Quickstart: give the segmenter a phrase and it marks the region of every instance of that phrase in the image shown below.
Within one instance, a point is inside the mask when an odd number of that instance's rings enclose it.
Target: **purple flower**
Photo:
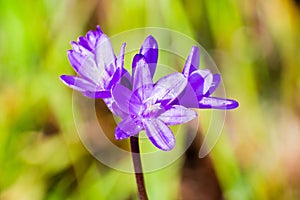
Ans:
[[[115,135],[117,140],[124,139],[138,134],[141,130],[145,130],[148,137],[155,146],[163,150],[171,150],[175,145],[175,138],[171,130],[167,125],[175,125],[187,122],[193,119],[197,116],[197,113],[180,105],[172,105],[171,103],[180,95],[187,85],[187,79],[180,73],[174,73],[162,78],[155,83],[153,83],[152,77],[153,75],[147,57],[141,54],[138,54],[134,57],[132,66],[133,70],[132,81],[132,90],[119,83],[113,88],[112,93],[114,100],[118,106],[126,115],[116,128]],[[157,58],[152,58],[153,60],[157,60]]]
[[[219,74],[213,74],[207,69],[203,70],[199,69],[199,62],[200,56],[198,47],[193,46],[189,55],[187,59],[182,73],[186,78],[188,82],[184,95],[180,99],[180,104],[187,107],[200,108],[226,109],[233,109],[238,107],[238,102],[234,100],[221,98],[217,97],[211,97],[210,95],[216,90],[219,85],[221,79]],[[197,103],[193,102],[191,96],[195,96]]]
[[[140,131],[145,130],[148,137],[155,146],[163,150],[170,150],[174,148],[175,144],[175,138],[171,130],[168,126],[185,123],[195,118],[198,113],[188,108],[203,108],[232,109],[237,107],[238,103],[233,100],[209,96],[217,89],[220,82],[220,74],[213,74],[208,70],[199,70],[199,48],[193,47],[187,59],[182,73],[175,73],[168,75],[153,83],[153,77],[156,69],[158,57],[158,46],[154,37],[149,36],[144,40],[139,53],[135,55],[132,64],[132,77],[124,67],[124,58],[125,42],[122,46],[118,57],[115,56],[112,46],[108,38],[101,30],[98,25],[96,31],[90,30],[85,37],[79,37],[78,42],[71,43],[73,49],[68,51],[68,56],[70,63],[79,76],[62,75],[60,78],[66,85],[80,92],[84,95],[91,98],[103,98],[109,109],[116,115],[122,118],[115,131],[115,136],[118,141],[139,134]]]
[[[125,43],[123,43],[120,51],[120,55],[116,58],[111,44],[108,38],[102,31],[98,25],[96,31],[92,30],[87,33],[85,37],[79,37],[78,42],[71,42],[72,47],[73,49],[68,51],[68,58],[72,66],[79,76],[62,75],[60,78],[66,85],[80,92],[84,95],[91,98],[111,98],[111,89],[120,79],[123,71]]]

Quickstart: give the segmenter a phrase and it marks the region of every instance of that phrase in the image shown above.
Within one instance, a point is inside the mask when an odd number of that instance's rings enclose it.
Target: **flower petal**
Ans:
[[[156,147],[165,151],[168,151],[174,148],[175,144],[175,138],[170,128],[164,123],[161,120],[157,119],[149,119],[144,122],[145,129],[149,139]]]
[[[75,90],[80,91],[96,91],[97,88],[96,87],[94,84],[82,78],[76,76],[62,75],[61,74],[60,78],[63,82],[64,83],[68,86]]]
[[[126,87],[131,90],[132,90],[132,78],[128,71],[124,68],[122,68],[121,77],[122,75],[121,80],[122,81],[120,81],[122,85]]]
[[[102,70],[98,68],[95,61],[93,56],[87,56],[83,61],[81,66],[78,71],[78,74],[86,79],[87,79],[98,85],[100,85],[103,87],[104,87],[104,83],[109,77],[109,76],[105,70]]]
[[[105,87],[106,89],[110,89],[120,81],[121,77],[122,70],[121,68],[117,68],[117,69],[113,75],[113,76],[109,78],[111,79],[107,81]]]
[[[208,96],[214,92],[215,92],[215,91],[218,87],[221,80],[220,74],[213,74],[213,79],[211,85],[209,89],[205,95],[206,96]]]
[[[102,70],[103,72],[101,72],[99,68],[97,66],[93,57],[94,56],[83,56],[77,52],[72,50],[69,50],[68,52],[68,56],[69,60],[73,67],[76,72],[82,77],[96,84],[99,84],[101,80],[101,78],[105,78],[109,75],[105,74],[102,73],[104,72],[106,71]],[[100,77],[100,75],[102,76],[103,76],[104,77]],[[102,75],[101,74],[101,73],[104,74]]]
[[[199,102],[199,108],[206,108],[223,109],[233,109],[239,106],[238,102],[234,100],[221,98],[215,97],[203,97]]]
[[[193,89],[194,95],[197,96],[198,99],[201,99],[203,95],[204,79],[201,75],[202,74],[200,74],[195,71],[196,73],[192,73],[188,78],[188,83]],[[190,95],[189,93],[188,95]]]
[[[93,52],[90,48],[88,49],[80,44],[74,41],[73,42],[72,40],[71,45],[74,51],[80,54],[80,55],[84,57],[85,56],[89,56],[93,55]]]
[[[108,37],[104,34],[102,34],[100,38],[97,40],[95,52],[95,58],[97,65],[98,66],[100,70],[105,70],[110,76],[115,73],[116,67],[115,62],[116,58],[115,53],[114,55],[113,49]]]
[[[97,25],[96,30],[97,31],[92,30],[90,31],[86,34],[86,38],[89,40],[93,47],[93,49],[95,49],[97,40],[100,38],[103,33],[99,25]]]
[[[118,116],[123,119],[124,118],[125,118],[128,114],[122,111],[118,106],[113,98],[103,98],[103,100],[109,109],[113,114]]]
[[[88,39],[83,36],[82,36],[78,38],[78,44],[81,48],[81,50],[85,53],[86,51],[89,52],[93,51],[93,47],[91,43],[90,43]]]
[[[153,87],[153,85],[143,85],[143,86],[132,92],[129,105],[129,112],[134,115],[139,116],[145,111],[145,108],[152,102],[147,102],[148,98],[151,94]]]
[[[140,54],[142,54],[145,58],[148,64],[149,64],[149,68],[151,75],[151,77],[153,77],[156,69],[156,66],[158,58],[158,46],[157,42],[153,36],[149,35],[144,41],[140,50]]]
[[[142,127],[141,123],[137,122],[133,122],[135,121],[129,116],[127,116],[119,123],[115,131],[115,137],[118,141],[119,140],[125,139],[131,136],[133,136],[137,134],[141,131],[143,127]]]
[[[159,116],[157,117],[161,120],[166,124],[169,125],[175,125],[185,123],[189,121],[190,121],[196,117],[197,117],[197,113],[193,110],[192,110],[180,105],[173,105],[172,107],[164,112]]]
[[[121,84],[117,84],[113,87],[112,92],[112,96],[115,101],[117,105],[123,112],[128,113],[129,113],[129,103],[132,95],[132,91],[130,90],[126,87]]]
[[[112,105],[108,105],[107,103],[108,108],[110,109],[112,113],[122,118],[125,118],[128,114],[120,109],[120,108],[114,101],[110,104]],[[105,98],[104,101],[106,100]],[[107,99],[109,99],[108,97]]]
[[[92,30],[91,30],[87,33],[85,37],[81,36],[78,40],[78,43],[74,42],[75,41],[71,42],[71,44],[74,50],[75,51],[83,56],[89,56],[93,54],[94,54],[96,47],[96,43],[103,33],[100,28],[100,26],[97,26],[96,31]]]
[[[137,91],[138,93],[137,95],[139,96],[141,100],[148,98],[152,91],[153,83],[151,75],[148,64],[146,61],[144,56],[140,54],[136,54],[133,60],[133,69],[135,69],[133,73],[133,92]],[[143,88],[147,85],[146,89],[139,89],[143,87]]]
[[[201,69],[203,70],[197,70],[192,73],[191,76],[195,75],[197,76],[201,76],[204,80],[203,84],[203,88],[202,95],[206,94],[210,88],[212,84],[213,80],[213,74],[209,71],[211,70],[205,69]]]
[[[90,98],[111,98],[112,96],[111,97],[111,92],[108,90],[104,90],[102,91],[98,91],[94,92],[90,91],[85,91],[84,90],[83,95]]]
[[[189,54],[185,64],[184,67],[183,71],[182,73],[187,77],[194,71],[198,69],[199,67],[199,62],[200,58],[199,49],[197,46],[193,46]]]
[[[182,92],[185,88],[187,84],[187,81],[185,77],[180,73],[172,73],[160,79],[155,83],[154,88],[151,95],[149,99],[151,99],[154,104],[157,101],[161,101],[168,100],[168,101],[164,103],[169,103],[176,99]]]
[[[178,102],[172,102],[173,105],[181,105],[187,108],[198,108],[199,102],[197,95],[194,88],[193,89],[190,82],[189,82],[186,87],[182,95],[178,98]],[[201,97],[202,99],[202,96]]]
[[[123,68],[124,64],[124,59],[125,49],[126,43],[123,43],[121,47],[121,49],[118,57],[117,58],[116,63],[116,67],[119,68]]]
[[[79,73],[79,68],[80,68],[85,57],[81,55],[81,54],[74,50],[68,50],[67,54],[69,61],[77,73]]]

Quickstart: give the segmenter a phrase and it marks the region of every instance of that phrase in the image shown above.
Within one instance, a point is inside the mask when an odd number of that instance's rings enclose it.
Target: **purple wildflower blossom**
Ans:
[[[226,109],[233,109],[238,107],[238,102],[234,100],[221,98],[217,97],[213,97],[209,96],[217,89],[221,79],[220,74],[213,74],[207,69],[201,70],[203,69],[199,69],[199,62],[200,58],[199,51],[198,47],[193,46],[189,55],[187,59],[182,73],[186,78],[188,80],[188,84],[184,94],[180,99],[180,104],[187,107],[200,108]],[[197,103],[192,102],[190,97],[194,95],[197,99]]]
[[[184,123],[193,119],[197,116],[196,112],[187,108],[201,108],[232,109],[237,107],[238,103],[233,100],[209,96],[217,89],[220,82],[220,74],[213,74],[208,70],[199,70],[199,48],[193,47],[187,59],[182,73],[175,73],[168,75],[153,83],[153,77],[156,69],[158,56],[158,46],[154,37],[149,36],[144,40],[139,53],[135,55],[132,64],[132,77],[124,67],[124,58],[125,42],[122,46],[118,57],[115,56],[112,46],[108,38],[101,30],[98,25],[96,31],[90,30],[85,37],[79,37],[78,42],[71,43],[73,49],[68,51],[68,59],[79,76],[62,75],[60,78],[66,85],[80,92],[84,95],[91,98],[103,98],[109,109],[116,115],[122,118],[115,131],[115,136],[117,140],[124,139],[139,134],[140,131],[145,130],[148,137],[155,146],[163,150],[170,150],[174,148],[175,144],[175,138],[171,130],[167,125],[175,125]]]
[[[108,37],[103,33],[98,25],[96,31],[92,30],[87,33],[85,37],[79,37],[78,42],[71,42],[72,47],[73,49],[68,51],[68,58],[72,66],[79,76],[62,75],[60,78],[66,85],[80,92],[84,95],[91,98],[111,98],[111,89],[120,79],[122,74],[124,61],[124,56],[125,42],[122,46],[120,51],[120,55],[116,58],[111,44]]]
[[[132,81],[132,90],[119,83],[113,88],[112,93],[114,99],[116,103],[123,112],[127,114],[118,125],[115,132],[115,136],[117,140],[128,138],[128,137],[137,135],[141,130],[145,130],[148,137],[155,146],[163,150],[170,150],[174,148],[175,144],[175,138],[171,130],[167,125],[175,125],[187,122],[193,119],[197,116],[197,112],[180,105],[172,105],[171,103],[180,95],[187,85],[187,79],[180,73],[174,73],[164,77],[159,80],[154,84],[152,79],[153,73],[152,75],[151,67],[147,61],[146,56],[138,54],[134,57],[132,66],[133,70]],[[153,60],[157,60],[157,58],[152,58]],[[156,70],[152,68],[153,71]]]

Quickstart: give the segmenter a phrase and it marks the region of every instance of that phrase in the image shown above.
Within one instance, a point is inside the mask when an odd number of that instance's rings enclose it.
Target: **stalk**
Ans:
[[[139,142],[138,134],[137,136],[134,136],[130,137],[130,141],[131,147],[132,157],[135,173],[136,182],[138,190],[139,199],[142,200],[148,200],[148,198],[145,185],[143,172],[142,167],[141,159],[140,155]]]

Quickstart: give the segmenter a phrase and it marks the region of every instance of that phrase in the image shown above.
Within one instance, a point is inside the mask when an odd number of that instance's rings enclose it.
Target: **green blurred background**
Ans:
[[[70,47],[70,42],[99,24],[105,33],[110,36],[129,29],[152,26],[173,29],[185,34],[196,40],[210,53],[221,72],[228,97],[236,99],[240,102],[240,108],[227,113],[226,123],[220,139],[210,155],[223,195],[227,199],[300,199],[300,29],[300,2],[296,0],[221,0],[217,1],[207,0],[115,0],[111,1],[83,0],[26,0],[0,0],[0,200],[75,199],[137,199],[134,175],[119,172],[104,166],[92,157],[86,150],[80,141],[76,132],[72,112],[72,91],[59,81],[59,75],[74,73],[67,59],[66,52]],[[150,199],[181,199],[181,170],[184,157],[178,162],[162,170],[145,175]],[[201,199],[200,195],[194,199]]]

